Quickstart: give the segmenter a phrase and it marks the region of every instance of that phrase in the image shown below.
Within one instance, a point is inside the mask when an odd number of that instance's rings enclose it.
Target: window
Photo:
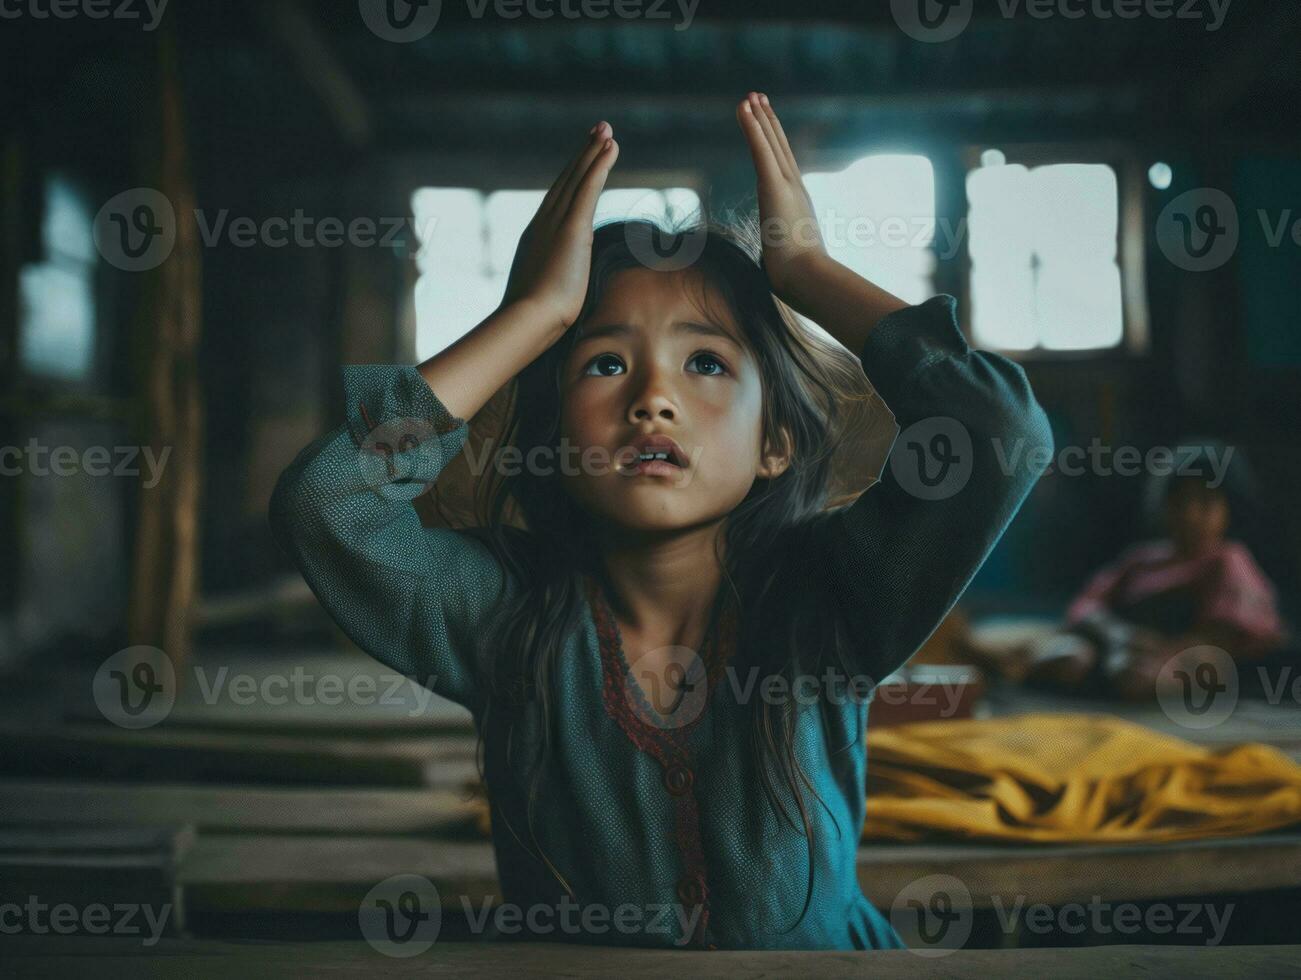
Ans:
[[[934,170],[928,157],[909,154],[878,154],[862,157],[840,172],[810,172],[803,175],[829,254],[838,261],[906,302],[917,304],[932,296],[935,254],[932,248],[936,217]]]
[[[21,318],[20,345],[22,368],[30,374],[75,381],[86,379],[91,368],[95,336],[95,311],[94,292],[95,252],[92,215],[83,196],[66,179],[53,174],[45,179],[43,218],[41,233],[46,261],[22,267],[19,274],[20,314]]]
[[[1034,165],[1006,162],[999,151],[987,151],[981,158],[987,164],[971,170],[967,177],[971,335],[975,346],[1008,351],[1097,351],[1117,348],[1126,340],[1126,285],[1122,281],[1120,182],[1111,164],[1059,162]],[[1141,273],[1133,285],[1141,298]],[[1130,315],[1137,326],[1137,308]]]
[[[476,189],[427,187],[415,191],[412,200],[415,230],[421,246],[415,258],[419,275],[415,288],[416,358],[421,361],[446,348],[488,316],[501,301],[518,240],[546,194],[544,190],[502,190],[486,193]],[[599,198],[593,225],[620,218],[648,217],[663,221],[685,218],[700,207],[699,197],[693,189],[677,187],[667,189],[629,188],[606,189]]]

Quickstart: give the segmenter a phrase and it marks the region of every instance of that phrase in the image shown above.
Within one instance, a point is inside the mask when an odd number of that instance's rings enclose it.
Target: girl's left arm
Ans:
[[[815,538],[809,568],[819,570],[854,636],[859,666],[876,682],[906,662],[944,619],[993,549],[1052,456],[1055,445],[1049,424],[1020,366],[1002,356],[969,348],[955,320],[955,298],[943,294],[886,315],[872,330],[859,355],[866,375],[895,416],[900,429],[879,480],[847,507],[832,513]]]
[[[776,295],[859,355],[866,375],[894,415],[901,430],[880,479],[851,505],[829,516],[809,545],[812,554],[797,556],[835,598],[861,652],[860,665],[876,682],[907,661],[946,616],[992,550],[1051,457],[1054,446],[1049,424],[1020,366],[1000,355],[970,348],[956,323],[954,297],[940,294],[914,307],[873,284],[828,256],[810,198],[784,131],[767,97],[753,92],[737,106],[737,120],[749,144],[756,171],[764,266]]]

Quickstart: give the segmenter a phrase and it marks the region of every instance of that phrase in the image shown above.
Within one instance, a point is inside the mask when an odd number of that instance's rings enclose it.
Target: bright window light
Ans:
[[[42,236],[45,260],[21,267],[19,274],[21,362],[29,373],[68,380],[84,380],[90,371],[95,341],[96,318],[93,282],[96,263],[93,239],[93,216],[86,199],[61,177],[51,175],[44,184],[45,203]]]
[[[967,173],[969,248],[971,262],[971,308],[974,339],[979,346],[1010,350],[1075,350],[1109,348],[1120,344],[1123,336],[1123,312],[1120,273],[1117,262],[1118,186],[1114,170],[1102,164],[1057,164],[1029,168],[1017,164],[981,167]]]
[[[414,224],[420,247],[416,259],[419,276],[415,289],[416,359],[424,360],[449,346],[488,316],[501,301],[519,238],[545,196],[545,190],[503,190],[485,194],[475,188],[419,188],[412,197]],[[619,188],[603,191],[598,201],[593,225],[616,219],[647,217],[663,221],[685,217],[700,210],[699,196],[690,188]]]
[[[931,246],[935,231],[935,187],[933,167],[926,156],[905,154],[879,154],[862,157],[840,172],[810,172],[803,176],[830,256],[908,303],[917,304],[932,296],[935,256]]]

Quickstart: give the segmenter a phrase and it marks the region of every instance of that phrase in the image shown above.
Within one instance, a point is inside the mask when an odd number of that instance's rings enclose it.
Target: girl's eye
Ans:
[[[709,375],[726,374],[727,371],[721,360],[711,353],[707,351],[703,351],[693,356],[692,362],[702,359],[707,362],[711,362],[718,367],[718,372],[709,371],[703,372]]]
[[[617,357],[611,354],[602,354],[593,359],[585,370],[584,374],[592,374],[591,368],[604,362],[607,366],[611,363],[620,367],[622,366]],[[599,370],[596,373],[600,376],[611,376],[611,375]]]

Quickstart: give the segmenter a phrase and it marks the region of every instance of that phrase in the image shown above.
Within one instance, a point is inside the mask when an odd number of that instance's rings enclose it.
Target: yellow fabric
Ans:
[[[1270,746],[1251,742],[1220,750],[1207,749],[1112,716],[1077,713],[1038,713],[988,719],[919,722],[869,730],[867,805],[863,839],[909,840],[954,838],[1038,842],[1156,842],[1252,834],[1301,822],[1301,766]]]

